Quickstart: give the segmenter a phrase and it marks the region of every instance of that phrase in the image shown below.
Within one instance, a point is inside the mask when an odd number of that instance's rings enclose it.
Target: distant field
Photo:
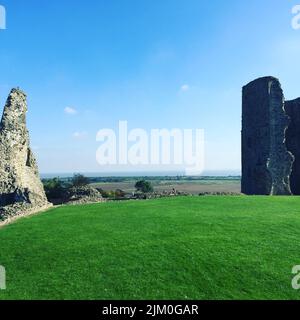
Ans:
[[[6,266],[7,276],[7,290],[0,290],[0,299],[300,299],[300,292],[291,288],[292,266],[300,264],[300,197],[282,197],[211,196],[207,197],[190,197],[168,198],[145,201],[114,202],[92,205],[59,207],[32,217],[22,219],[13,224],[0,229],[0,265]]]
[[[229,180],[223,180],[206,180],[184,181],[151,181],[154,187],[154,190],[158,192],[165,191],[172,191],[172,189],[176,189],[177,191],[186,192],[192,194],[198,194],[202,192],[230,192],[239,193],[241,189],[241,184],[240,180],[235,179]],[[121,189],[127,193],[131,193],[135,191],[134,184],[135,186],[135,181],[127,181],[125,182],[103,183],[94,183],[93,186],[99,187],[106,191]]]

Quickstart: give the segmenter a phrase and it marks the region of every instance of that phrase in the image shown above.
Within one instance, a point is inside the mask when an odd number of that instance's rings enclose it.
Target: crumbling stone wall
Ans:
[[[288,150],[292,153],[295,158],[290,179],[290,184],[291,190],[294,195],[300,195],[300,98],[294,100],[285,102],[285,110],[287,114],[290,118],[290,123],[288,128],[286,132],[286,145]]]
[[[25,93],[18,89],[13,89],[10,93],[4,108],[2,119],[0,125],[0,220],[2,220],[14,215],[23,214],[28,209],[31,213],[35,210],[43,209],[50,206],[47,200],[42,183],[39,177],[37,164],[34,156],[30,148],[29,134],[26,125],[26,119],[27,105]]]
[[[242,192],[249,195],[291,195],[290,182],[290,178],[294,157],[287,149],[285,142],[285,133],[289,124],[289,119],[284,110],[284,96],[278,79],[271,77],[264,77],[251,82],[243,88],[242,133]]]

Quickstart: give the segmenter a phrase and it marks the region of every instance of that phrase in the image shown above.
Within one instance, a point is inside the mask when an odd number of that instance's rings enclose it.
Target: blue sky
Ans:
[[[37,155],[41,172],[100,172],[104,169],[97,164],[95,154],[99,144],[96,140],[96,132],[103,128],[117,128],[118,120],[127,120],[130,128],[170,128],[204,128],[206,137],[206,170],[240,170],[241,90],[242,86],[255,78],[266,75],[272,75],[280,78],[286,97],[290,99],[300,96],[299,74],[300,32],[291,27],[292,7],[300,2],[287,0],[254,0],[250,1],[234,0],[184,0],[88,0],[82,1],[0,0],[0,4],[7,8],[7,30],[0,30],[0,93],[1,111],[11,87],[20,86],[28,95],[29,106],[28,123],[31,134],[31,143]],[[76,114],[65,113],[67,108],[76,110]]]

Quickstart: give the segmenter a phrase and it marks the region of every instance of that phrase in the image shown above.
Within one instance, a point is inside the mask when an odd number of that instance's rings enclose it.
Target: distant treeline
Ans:
[[[154,182],[157,181],[188,181],[186,182],[193,181],[205,181],[210,180],[208,181],[233,180],[239,181],[242,178],[239,176],[200,176],[202,177],[196,176],[136,176],[136,177],[133,176],[129,177],[86,177],[90,183],[111,183],[130,182],[134,181],[145,180]],[[61,181],[66,182],[71,182],[74,177],[65,177],[60,179]],[[43,181],[52,180],[50,179],[43,179]]]

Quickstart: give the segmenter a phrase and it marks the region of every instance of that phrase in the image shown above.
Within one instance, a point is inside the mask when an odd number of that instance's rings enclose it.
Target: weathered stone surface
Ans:
[[[38,172],[37,164],[34,156],[29,146],[29,134],[26,125],[26,118],[27,106],[25,93],[18,89],[13,89],[10,94],[5,105],[2,118],[0,125],[0,152],[1,156],[0,163],[0,220],[15,215],[24,214],[24,211],[32,211],[49,206]]]
[[[292,172],[290,179],[290,184],[291,190],[294,195],[300,195],[300,98],[294,100],[285,102],[285,109],[287,114],[290,118],[290,124],[286,132],[286,145],[288,150],[292,153],[295,158],[293,165]]]
[[[69,197],[68,202],[73,204],[90,203],[103,202],[105,201],[102,196],[100,192],[97,189],[87,185],[88,186],[74,187],[69,190]]]
[[[284,96],[278,79],[271,77],[264,77],[253,81],[243,88],[243,107],[242,130],[242,192],[251,195],[291,195],[290,182],[290,178],[294,157],[287,149],[285,143],[285,133],[289,124],[289,119],[284,110]]]

